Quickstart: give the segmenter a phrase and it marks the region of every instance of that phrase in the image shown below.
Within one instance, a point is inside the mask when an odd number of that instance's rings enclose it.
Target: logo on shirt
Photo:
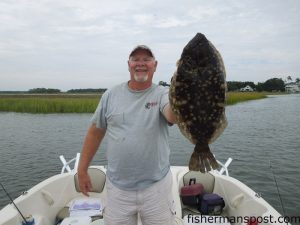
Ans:
[[[145,108],[148,109],[149,109],[158,105],[158,102],[149,102],[145,104]]]

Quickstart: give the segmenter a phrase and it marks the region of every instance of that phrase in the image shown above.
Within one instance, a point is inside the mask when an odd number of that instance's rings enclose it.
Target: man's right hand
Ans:
[[[78,172],[78,177],[80,190],[84,195],[89,196],[88,192],[90,192],[92,188],[92,185],[90,177],[88,173],[86,172]]]
[[[95,123],[89,127],[87,134],[85,138],[81,155],[78,167],[78,172],[79,186],[80,190],[84,195],[89,196],[87,193],[91,191],[92,187],[90,176],[89,176],[87,171],[90,163],[98,148],[105,134],[105,130],[100,128],[97,128]]]

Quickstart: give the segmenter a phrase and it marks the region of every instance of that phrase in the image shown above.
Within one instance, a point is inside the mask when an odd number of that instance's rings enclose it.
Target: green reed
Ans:
[[[252,100],[262,99],[267,97],[267,94],[262,92],[231,92],[227,93],[227,105],[232,105],[241,102]]]
[[[13,112],[32,113],[92,113],[95,111],[101,97],[101,95],[79,95],[62,94],[58,95],[0,95],[0,111],[4,112],[7,111]],[[240,102],[257,99],[266,98],[266,93],[250,92],[229,92],[227,95],[227,105],[232,105]]]
[[[94,112],[99,102],[100,95],[42,95],[20,95],[8,96],[2,95],[0,98],[0,111],[9,111],[27,113],[90,113]]]

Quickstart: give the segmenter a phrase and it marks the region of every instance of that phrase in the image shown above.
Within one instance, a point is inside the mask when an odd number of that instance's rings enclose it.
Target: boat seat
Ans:
[[[69,210],[69,206],[66,206],[64,207],[60,210],[56,216],[56,220],[59,221],[61,221],[66,218],[70,216]]]
[[[183,185],[189,185],[190,178],[191,179],[196,179],[196,183],[200,183],[203,184],[204,188],[204,191],[207,193],[212,193],[214,189],[215,181],[215,180],[214,176],[209,173],[202,173],[198,171],[188,171],[183,177]]]
[[[88,173],[89,175],[91,180],[92,186],[91,192],[100,193],[103,191],[105,184],[106,178],[106,174],[100,169],[91,167],[89,168],[88,169]],[[80,192],[79,182],[78,178],[78,174],[76,173],[74,177],[75,187],[77,192]]]
[[[98,168],[91,167],[89,168],[88,169],[88,173],[90,177],[92,185],[92,187],[91,192],[98,193],[102,193],[103,190],[105,185],[106,179],[106,175],[102,170]],[[60,221],[70,216],[69,210],[70,202],[65,206],[57,213],[56,218],[57,221]],[[75,188],[77,192],[80,192],[79,182],[78,178],[78,174],[76,173],[74,176],[74,182]],[[86,198],[84,197],[79,197],[82,198]],[[71,201],[72,202],[74,199],[71,200]]]

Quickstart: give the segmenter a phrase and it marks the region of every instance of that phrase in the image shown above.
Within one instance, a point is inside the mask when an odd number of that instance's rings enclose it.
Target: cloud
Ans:
[[[150,0],[140,1],[133,0],[123,1],[119,0],[111,1],[90,0],[86,1],[30,0],[2,0],[0,4],[0,90],[15,89],[25,90],[30,86],[36,87],[40,85],[49,84],[64,89],[69,89],[81,84],[85,87],[92,86],[99,82],[99,87],[110,87],[129,78],[126,63],[129,51],[137,44],[147,44],[153,49],[159,61],[159,66],[155,79],[169,81],[175,69],[175,64],[187,42],[198,32],[203,32],[219,50],[223,56],[228,74],[227,79],[263,81],[271,77],[279,71],[283,74],[299,74],[300,48],[300,30],[298,26],[300,22],[300,2],[296,0],[267,0],[263,1],[255,0],[238,1],[232,0],[225,1],[217,0],[206,1],[202,0],[173,1],[169,0],[163,1]],[[21,81],[26,76],[27,82]]]
[[[186,26],[190,23],[187,21],[178,19],[174,17],[167,17],[169,18],[164,18],[159,21],[158,22],[155,26],[155,27],[162,28],[168,28],[179,27],[179,30],[181,26]]]

